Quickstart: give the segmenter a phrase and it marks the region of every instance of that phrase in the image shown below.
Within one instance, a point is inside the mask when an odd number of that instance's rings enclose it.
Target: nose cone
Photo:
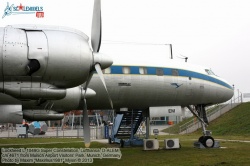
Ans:
[[[113,63],[113,62],[112,58],[106,55],[99,53],[93,53],[94,57],[94,64],[95,64],[99,63],[101,67],[101,69],[104,69],[110,67]]]
[[[234,89],[226,89],[226,93],[225,98],[227,100],[229,100],[233,97],[234,93]]]
[[[230,100],[233,96],[234,94],[234,88],[230,85],[232,84],[230,84],[225,80],[220,78],[220,79],[223,83],[224,85],[222,93],[225,94],[223,96],[223,100],[226,101]]]

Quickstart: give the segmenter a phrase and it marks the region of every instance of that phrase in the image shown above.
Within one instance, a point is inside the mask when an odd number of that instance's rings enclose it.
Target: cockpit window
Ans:
[[[205,69],[206,73],[209,75],[215,75],[213,71],[210,69]]]

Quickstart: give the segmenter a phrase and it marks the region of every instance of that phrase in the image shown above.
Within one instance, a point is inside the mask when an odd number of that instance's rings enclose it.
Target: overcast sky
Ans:
[[[167,44],[173,44],[174,59],[181,55],[189,57],[188,63],[203,65],[211,68],[219,76],[227,80],[243,93],[250,93],[250,0],[102,0],[103,41],[100,52],[104,53],[113,57],[115,62],[128,62],[132,60],[145,62],[156,61],[167,61],[169,57],[169,48]],[[89,36],[91,32],[91,25],[93,0],[52,0],[0,0],[0,7],[1,19],[0,24],[1,27],[11,24],[36,24],[57,25],[66,26],[78,29],[82,31]],[[7,1],[10,4],[28,6],[42,6],[45,14],[44,18],[37,18],[31,14],[13,15],[2,17]]]

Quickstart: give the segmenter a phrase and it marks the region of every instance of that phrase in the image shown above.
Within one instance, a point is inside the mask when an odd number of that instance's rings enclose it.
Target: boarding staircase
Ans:
[[[229,111],[240,104],[242,103],[238,102],[239,103],[234,102],[230,101],[230,102],[214,106],[214,108],[209,108],[211,109],[206,110],[207,118],[208,122],[210,122],[219,117],[225,113]],[[195,117],[189,121],[179,127],[179,134],[186,134],[191,133],[197,130],[202,127],[202,126],[199,120]]]
[[[137,132],[143,119],[142,111],[138,110],[131,110],[127,111],[122,111],[116,112],[116,116],[114,122],[113,128],[112,129],[112,133],[110,139],[114,142],[120,143],[120,140],[128,139],[131,140],[135,139],[135,135]]]

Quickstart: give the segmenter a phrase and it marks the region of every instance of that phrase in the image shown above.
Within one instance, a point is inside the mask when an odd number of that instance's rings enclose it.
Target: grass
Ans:
[[[235,135],[233,136],[239,135],[250,136],[250,102],[246,103],[244,103],[236,107],[232,110],[226,113],[219,118],[211,122],[210,123],[207,129],[212,131],[214,135],[218,136],[223,135],[229,135],[227,136]],[[184,124],[188,121],[194,118],[192,117],[168,128],[163,130],[163,132],[174,134],[178,134],[179,130],[179,127]],[[196,132],[197,133],[201,133],[201,129]]]
[[[226,114],[222,115],[222,117],[215,120],[209,125],[208,129],[213,131],[213,134],[216,135],[243,135],[247,137],[250,137],[250,103],[243,103],[235,108],[231,111],[227,112]]]
[[[170,127],[163,130],[163,132],[169,133],[172,134],[178,134],[180,129],[180,125],[181,126],[192,120],[195,120],[196,122],[196,118],[194,117],[189,117],[191,118],[187,118],[182,121],[181,122]],[[211,112],[218,108],[220,106],[215,106],[211,108],[210,107],[207,111],[207,115],[210,111]]]
[[[182,121],[181,122],[170,127],[163,130],[162,131],[167,133],[174,134],[178,134],[179,132],[179,128],[182,124],[183,125],[188,122],[192,119],[195,119],[192,117],[188,118],[187,118]]]
[[[94,162],[90,165],[106,165],[111,166],[115,165],[124,166],[142,165],[157,166],[198,166],[230,166],[235,165],[246,166],[250,165],[250,142],[241,142],[244,140],[250,141],[250,103],[244,103],[211,123],[208,129],[212,130],[215,139],[220,139],[220,146],[224,148],[208,149],[198,149],[193,147],[193,142],[199,138],[201,131],[198,131],[194,133],[185,135],[174,135],[158,136],[158,140],[160,141],[160,147],[163,148],[164,146],[163,140],[169,138],[179,138],[182,148],[177,150],[163,150],[163,149],[156,151],[143,151],[143,147],[135,147],[123,148],[121,149],[122,157],[121,159],[94,159]],[[82,139],[72,138],[37,138],[19,139],[16,138],[12,139],[0,139],[0,148],[43,148],[84,148],[82,141]],[[104,144],[92,141],[91,148],[103,148],[114,147],[119,148],[119,145],[115,144]],[[51,165],[49,164],[34,164],[38,166]],[[62,164],[52,164],[55,165],[69,165],[64,163]],[[83,165],[81,164],[70,164],[73,165]],[[33,164],[24,164],[27,165],[35,165]],[[152,135],[151,138],[155,138]],[[229,138],[232,141],[228,141]],[[11,165],[10,163],[5,165]],[[18,165],[24,165],[23,163]],[[37,144],[30,144],[35,143]]]
[[[250,143],[245,143],[237,141],[220,141],[221,146],[227,148],[211,149],[199,149],[193,148],[193,142],[200,136],[196,134],[191,134],[189,135],[182,135],[160,136],[158,138],[160,141],[160,147],[163,148],[164,147],[163,140],[167,138],[179,138],[182,148],[178,150],[163,150],[163,149],[156,151],[143,151],[143,147],[135,147],[123,148],[121,149],[122,157],[121,159],[94,159],[93,165],[107,165],[111,166],[114,165],[124,166],[133,165],[153,165],[157,166],[166,165],[172,166],[173,165],[181,165],[185,166],[196,165],[200,166],[217,165],[250,165],[250,157],[249,153],[250,149]],[[0,145],[0,148],[4,147],[5,148],[45,148],[83,148],[82,139],[66,138],[60,138],[56,139],[52,138],[36,138],[20,139],[14,138],[16,139],[0,139],[0,144],[5,144],[5,146]],[[91,148],[97,148],[120,147],[116,144],[104,144],[96,142],[91,143]],[[244,140],[246,138],[243,136],[231,136],[232,139]],[[44,144],[35,144],[31,145],[28,143],[46,143]],[[52,164],[55,165],[69,165],[67,164]],[[38,166],[45,164],[34,164]],[[219,137],[226,139],[224,136]],[[81,165],[79,164],[70,164],[73,165]],[[18,165],[24,165],[23,163]],[[19,145],[12,145],[17,144]]]

